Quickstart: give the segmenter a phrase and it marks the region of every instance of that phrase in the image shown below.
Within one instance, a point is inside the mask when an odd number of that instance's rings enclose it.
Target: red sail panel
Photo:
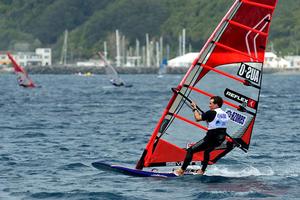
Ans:
[[[184,160],[186,153],[186,149],[182,148],[180,148],[162,139],[160,139],[158,143],[155,151],[150,159],[150,160],[145,162],[145,166],[155,165],[159,163],[172,162],[176,163],[177,162],[181,162]],[[210,164],[214,163],[216,161],[214,161],[219,155],[224,153],[226,151],[223,149],[217,149],[219,150],[214,150],[210,155]],[[198,152],[200,153],[195,153],[193,156],[193,161],[203,161],[204,157],[204,152]]]
[[[229,23],[218,41],[216,46],[209,60],[206,64],[212,67],[226,64],[242,62],[249,62],[253,61],[258,62],[263,62],[267,39],[267,34],[269,30],[271,16],[270,11],[264,8],[258,8],[252,5],[242,4],[236,14],[229,22],[231,21],[234,23],[243,25],[244,26],[239,26]],[[259,31],[260,32],[253,31],[252,29]],[[255,13],[255,15],[251,14],[248,13]],[[249,26],[249,29],[244,28]],[[265,34],[260,34],[259,32],[263,33]]]
[[[262,7],[269,9],[274,10],[277,2],[277,0],[243,0],[243,2],[251,4],[252,2],[255,6],[255,3],[258,7],[260,5]]]
[[[184,148],[180,148],[162,139],[160,139],[156,147],[154,154],[153,154],[148,162],[146,160],[145,165],[145,166],[149,166],[150,164],[166,162],[180,162],[185,159],[186,151]],[[194,159],[192,160],[196,160],[201,161],[203,158],[203,152],[202,152],[194,155]]]
[[[254,124],[255,120],[255,118],[253,118],[249,126],[241,138],[245,144],[249,146],[250,144],[251,137]]]
[[[162,139],[161,138],[157,144],[154,154],[151,157],[147,163],[147,160],[145,164],[146,166],[152,163],[171,162],[176,162],[181,161],[184,159],[186,152],[183,148],[180,148],[175,145],[168,142]]]

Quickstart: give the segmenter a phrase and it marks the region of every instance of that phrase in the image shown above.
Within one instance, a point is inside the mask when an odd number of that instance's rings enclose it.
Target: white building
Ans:
[[[51,49],[49,48],[39,48],[34,52],[12,52],[12,55],[18,64],[25,67],[30,65],[31,66],[44,66],[51,65],[52,63],[52,58]],[[6,54],[6,52],[4,52],[0,54],[0,63],[9,60]]]
[[[192,53],[188,53],[184,55],[174,58],[168,61],[168,67],[185,67],[189,68],[193,62],[197,57],[200,54],[197,52],[190,52]]]
[[[8,58],[6,54],[1,52],[0,53],[0,67],[4,67],[10,64],[11,62]]]
[[[264,67],[269,68],[288,68],[290,67],[290,63],[289,61],[277,56],[277,55],[272,52],[266,52],[265,54],[265,58]]]
[[[35,51],[36,55],[40,55],[42,59],[42,66],[52,65],[52,52],[50,48],[37,48]]]
[[[284,58],[288,61],[290,62],[290,67],[293,68],[300,68],[300,56],[285,56]]]
[[[277,56],[275,53],[271,52],[266,52],[265,54],[265,58],[264,67],[269,68],[285,68],[296,67],[300,67],[300,56],[289,56],[284,58],[286,59]],[[190,67],[193,62],[195,59],[200,54],[197,52],[186,53],[185,55],[174,58],[168,61],[168,66],[171,67]]]
[[[87,61],[80,61],[76,63],[77,66],[84,67],[103,67],[105,66],[105,62],[102,60],[95,60],[91,59]]]

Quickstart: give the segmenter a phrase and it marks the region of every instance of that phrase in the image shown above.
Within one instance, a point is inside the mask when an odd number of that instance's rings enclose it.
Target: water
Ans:
[[[273,74],[264,76],[262,95],[250,150],[248,154],[236,149],[215,165],[208,168],[207,175],[202,177],[183,177],[171,179],[133,177],[101,171],[92,167],[91,162],[102,160],[112,163],[124,164],[134,166],[139,158],[152,131],[164,108],[172,94],[170,88],[176,86],[182,77],[177,75],[168,75],[158,79],[156,75],[130,75],[122,77],[133,84],[133,88],[119,88],[111,87],[104,76],[98,75],[90,77],[83,77],[72,75],[33,75],[32,78],[43,87],[34,89],[24,89],[17,86],[15,75],[0,75],[0,82],[0,199],[163,199],[300,199],[299,190],[300,180],[299,175],[300,161],[299,157],[300,147],[299,125],[300,113],[300,75]]]

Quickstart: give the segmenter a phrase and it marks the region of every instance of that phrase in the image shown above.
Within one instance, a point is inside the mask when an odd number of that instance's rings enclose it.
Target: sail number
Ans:
[[[238,71],[238,76],[242,77],[248,80],[258,84],[260,82],[261,72],[261,71],[249,65],[242,63]]]
[[[227,108],[225,112],[228,114],[230,120],[242,126],[244,126],[246,122],[247,118],[248,117],[232,110]]]

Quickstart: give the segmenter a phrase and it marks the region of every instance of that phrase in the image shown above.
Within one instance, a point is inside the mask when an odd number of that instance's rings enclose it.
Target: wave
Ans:
[[[212,191],[210,192],[201,192],[194,196],[194,199],[228,199],[232,200],[244,198],[261,198],[276,197],[273,195],[260,192],[252,191],[239,192],[223,191]]]
[[[270,176],[274,175],[274,172],[272,168],[271,167],[267,167],[257,168],[252,166],[248,166],[243,168],[235,168],[219,165],[215,166],[210,166],[212,167],[208,170],[207,171],[206,175],[209,176],[214,176],[233,177],[240,177],[259,176]]]
[[[83,168],[88,167],[90,167],[82,163],[71,163],[60,167],[60,169],[67,170],[71,170]]]
[[[35,199],[69,199],[73,200],[82,199],[93,199],[110,200],[112,199],[133,200],[138,198],[131,197],[127,197],[121,194],[110,192],[90,192],[86,191],[84,192],[72,191],[70,192],[40,192],[31,194],[29,197]]]
[[[32,138],[43,137],[47,137],[47,135],[43,133],[37,132],[33,132],[29,133],[26,133],[17,137],[18,138]]]

